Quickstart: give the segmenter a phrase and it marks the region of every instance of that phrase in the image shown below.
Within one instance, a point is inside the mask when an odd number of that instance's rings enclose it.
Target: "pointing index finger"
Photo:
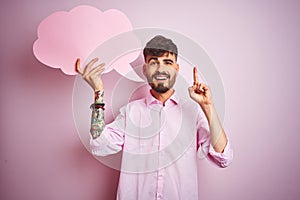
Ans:
[[[194,66],[193,70],[194,84],[197,84],[198,83],[198,79],[197,68],[195,67]]]

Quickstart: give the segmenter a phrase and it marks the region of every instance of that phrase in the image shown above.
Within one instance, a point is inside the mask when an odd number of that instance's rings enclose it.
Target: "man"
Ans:
[[[105,69],[103,63],[93,68],[91,67],[99,60],[96,58],[89,62],[83,72],[80,67],[80,60],[76,61],[76,69],[95,91],[95,101],[92,107],[91,138],[91,147],[93,155],[104,156],[123,151],[122,163],[117,198],[126,200],[137,199],[147,200],[152,199],[198,199],[197,172],[197,153],[203,153],[218,166],[225,167],[229,165],[232,160],[232,151],[225,133],[219,120],[213,102],[211,92],[208,86],[199,82],[195,66],[193,70],[194,84],[187,89],[192,100],[183,100],[173,89],[179,69],[177,61],[178,50],[176,45],[171,40],[159,35],[149,41],[143,51],[145,62],[143,66],[143,72],[151,88],[145,98],[131,102],[122,108],[115,121],[108,125],[104,124],[104,104],[103,100],[104,88],[100,75]]]

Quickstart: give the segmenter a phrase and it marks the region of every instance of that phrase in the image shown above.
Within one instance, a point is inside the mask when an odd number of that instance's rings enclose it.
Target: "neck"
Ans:
[[[155,97],[155,98],[163,103],[164,106],[165,104],[165,102],[173,95],[174,91],[174,89],[171,89],[164,93],[159,93],[155,91],[152,89],[150,91],[153,97]]]

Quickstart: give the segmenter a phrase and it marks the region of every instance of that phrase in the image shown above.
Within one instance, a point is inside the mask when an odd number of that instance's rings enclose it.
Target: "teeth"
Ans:
[[[160,80],[166,80],[168,78],[165,76],[156,76],[155,79]]]

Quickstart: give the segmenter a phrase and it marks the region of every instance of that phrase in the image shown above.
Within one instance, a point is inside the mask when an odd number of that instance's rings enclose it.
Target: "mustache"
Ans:
[[[159,71],[155,72],[152,76],[152,78],[154,78],[159,75],[162,75],[168,77],[166,78],[170,78],[170,75],[169,74],[165,72],[160,72]]]

